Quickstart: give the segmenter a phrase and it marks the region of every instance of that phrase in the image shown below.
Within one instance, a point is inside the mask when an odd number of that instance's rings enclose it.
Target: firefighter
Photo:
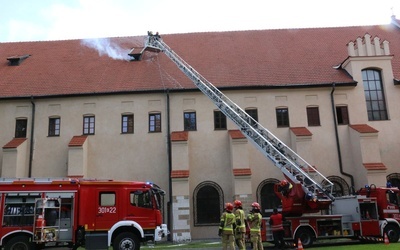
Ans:
[[[239,199],[234,201],[235,213],[236,221],[235,240],[239,250],[244,250],[246,249],[245,244],[245,235],[246,231],[245,222],[245,214],[242,207],[242,203]]]
[[[285,244],[284,239],[284,234],[283,221],[285,220],[282,214],[278,212],[277,208],[275,208],[273,209],[273,213],[270,217],[269,223],[271,226],[272,231],[273,233],[273,237],[276,250],[277,249],[284,249]]]
[[[261,208],[260,207],[259,203],[255,202],[253,202],[251,206],[252,206],[252,209],[247,217],[247,220],[249,224],[250,230],[250,236],[253,247],[253,250],[263,250],[263,246],[261,238],[261,226],[262,216],[260,213]]]
[[[292,189],[293,187],[293,185],[286,180],[282,180],[279,185],[279,190],[282,194],[283,195],[287,197]]]
[[[236,222],[235,215],[231,212],[233,212],[233,205],[230,203],[226,203],[225,206],[225,211],[221,216],[220,224],[219,229],[218,235],[222,237],[222,244],[223,250],[227,250],[228,248],[232,250],[235,250],[234,229],[235,231],[236,226]]]

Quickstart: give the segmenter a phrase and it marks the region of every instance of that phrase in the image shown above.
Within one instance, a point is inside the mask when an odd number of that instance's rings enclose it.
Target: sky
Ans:
[[[113,37],[136,36],[146,35],[148,31],[157,31],[161,34],[167,34],[218,31],[227,31],[324,27],[371,25],[388,24],[393,14],[400,20],[400,0],[270,0],[146,0],[0,0],[0,42],[38,41]]]

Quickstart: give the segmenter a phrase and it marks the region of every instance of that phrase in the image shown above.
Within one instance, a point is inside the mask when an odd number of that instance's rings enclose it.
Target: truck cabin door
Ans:
[[[380,234],[378,213],[377,206],[375,201],[371,201],[369,199],[365,200],[361,200],[359,204],[361,217],[361,232],[362,236],[379,236]]]
[[[118,221],[118,212],[119,214],[117,202],[119,198],[118,196],[119,190],[114,190],[96,189],[96,206],[94,206],[96,210],[95,213],[95,230],[107,230]]]
[[[127,189],[127,194],[129,197],[129,203],[127,206],[126,220],[131,220],[135,221],[140,224],[144,228],[156,228],[156,218],[157,206],[152,193],[150,190]]]

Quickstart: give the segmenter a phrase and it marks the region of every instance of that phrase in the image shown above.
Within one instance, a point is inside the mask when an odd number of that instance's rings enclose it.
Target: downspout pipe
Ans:
[[[167,210],[168,208],[167,217],[167,225],[169,228],[169,232],[172,232],[172,227],[173,229],[171,215],[172,217],[172,198],[173,200],[172,191],[172,180],[171,176],[172,170],[172,156],[171,141],[170,120],[170,100],[169,89],[167,89],[166,92],[166,96],[167,104],[166,102],[167,128],[167,144],[168,164],[168,175],[169,173],[168,182],[168,187],[169,191],[168,192],[169,196],[169,200],[167,204]],[[171,233],[167,235],[168,241],[172,241],[172,238]]]
[[[334,94],[335,88],[335,84],[333,81],[332,86],[332,90],[330,94],[331,98],[332,112],[334,119],[333,119],[335,131],[336,143],[337,150],[338,156],[339,165],[340,173],[345,176],[349,177],[351,181],[351,190],[349,191],[354,191],[354,178],[351,174],[344,172],[343,167],[341,152],[340,144],[339,140],[338,127],[336,113],[335,109]]]
[[[29,160],[28,173],[28,177],[32,177],[33,156],[34,146],[34,137],[35,121],[35,117],[36,107],[33,96],[31,96],[32,111],[31,112],[31,122],[30,141],[30,145]]]

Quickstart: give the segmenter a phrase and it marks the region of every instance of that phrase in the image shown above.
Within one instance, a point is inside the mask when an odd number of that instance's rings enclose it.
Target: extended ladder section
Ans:
[[[178,67],[208,98],[212,100],[219,109],[224,114],[239,127],[243,134],[268,158],[282,171],[282,173],[294,183],[300,183],[304,192],[313,194],[313,197],[319,201],[334,201],[334,196],[332,195],[333,183],[330,181],[265,128],[225,95],[181,58],[167,45],[163,41],[159,35],[150,33],[149,31],[145,46],[149,51],[162,52],[172,60]]]

